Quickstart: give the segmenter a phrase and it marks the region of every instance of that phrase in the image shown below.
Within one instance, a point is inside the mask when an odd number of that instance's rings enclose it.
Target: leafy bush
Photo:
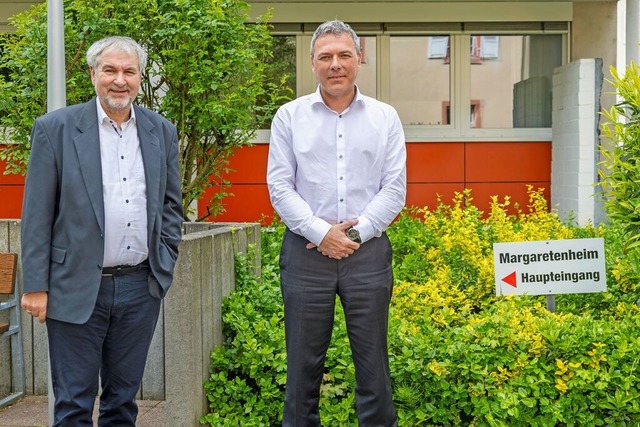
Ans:
[[[223,333],[227,338],[224,347],[214,350],[211,355],[212,361],[211,365],[212,375],[205,385],[212,412],[203,417],[202,422],[215,426],[265,426],[274,425],[280,416],[286,373],[286,357],[282,306],[278,283],[278,274],[274,263],[262,263],[262,280],[258,280],[253,274],[254,265],[250,254],[248,258],[238,254],[236,262],[236,290],[223,302]],[[264,258],[273,260],[273,250],[268,243],[263,250]]]
[[[640,357],[640,318],[637,255],[623,252],[625,228],[614,222],[606,227],[582,227],[561,222],[556,214],[549,211],[541,192],[530,189],[530,206],[515,209],[518,214],[508,214],[509,199],[492,201],[491,211],[485,214],[472,205],[470,191],[457,195],[449,206],[441,202],[433,211],[406,210],[387,231],[394,247],[395,286],[389,321],[389,347],[394,396],[400,426],[631,426],[640,424],[640,381],[636,374]],[[201,420],[211,425],[274,426],[280,424],[286,371],[283,322],[277,260],[283,226],[277,223],[263,232],[261,280],[251,276],[251,261],[239,261],[237,290],[224,301],[226,346],[212,352],[212,375],[207,384],[212,411]],[[544,297],[522,296],[496,297],[494,288],[492,243],[496,242],[577,238],[582,237],[604,237],[609,292],[557,296],[557,313],[547,311]],[[355,425],[354,369],[339,303],[333,338],[329,349],[320,400],[322,423],[326,426]]]
[[[621,75],[615,68],[611,67],[612,79],[609,81],[623,100],[602,113],[606,120],[602,126],[603,136],[607,144],[603,145],[600,151],[604,159],[600,166],[604,166],[599,171],[602,181],[604,200],[608,217],[624,223],[625,239],[625,249],[637,248],[640,244],[640,187],[638,183],[640,179],[640,171],[638,160],[640,154],[640,79],[638,63],[632,62]]]
[[[186,213],[192,213],[194,204],[210,186],[218,186],[209,204],[208,213],[214,216],[224,211],[221,199],[228,195],[228,183],[225,177],[230,157],[239,148],[250,144],[259,128],[270,120],[278,105],[291,98],[292,94],[287,88],[287,64],[273,59],[274,46],[286,52],[287,45],[282,46],[271,37],[268,12],[251,25],[246,24],[250,6],[242,0],[140,0],[132,1],[90,0],[68,0],[64,2],[64,20],[66,103],[73,104],[89,101],[95,94],[84,57],[86,51],[93,42],[108,35],[131,36],[147,49],[149,55],[138,103],[162,114],[177,126],[179,145],[183,208]],[[30,149],[29,136],[34,120],[47,111],[47,2],[31,2],[40,3],[10,19],[16,33],[0,34],[0,159],[7,161],[7,172],[25,173]]]

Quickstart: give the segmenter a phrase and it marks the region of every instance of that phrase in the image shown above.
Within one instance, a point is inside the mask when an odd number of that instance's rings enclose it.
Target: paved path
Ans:
[[[48,400],[47,396],[27,396],[4,408],[0,409],[0,427],[44,427],[48,426]],[[160,427],[165,426],[165,401],[138,401],[139,411],[136,427]],[[93,419],[97,419],[96,414]]]

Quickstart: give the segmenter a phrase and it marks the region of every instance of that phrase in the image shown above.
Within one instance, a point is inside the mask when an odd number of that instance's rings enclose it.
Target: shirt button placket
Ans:
[[[346,151],[346,143],[344,139],[344,132],[342,115],[339,115],[337,120],[336,133],[337,163],[337,200],[338,198],[337,208],[338,220],[342,221],[346,219],[346,203],[343,202],[346,200],[346,180],[345,178],[347,169],[345,153]]]

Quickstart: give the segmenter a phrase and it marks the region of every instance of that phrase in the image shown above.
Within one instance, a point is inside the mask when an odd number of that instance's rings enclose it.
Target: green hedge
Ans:
[[[581,227],[560,221],[555,213],[549,212],[541,191],[530,190],[530,204],[526,207],[511,206],[509,199],[492,201],[491,212],[484,213],[475,208],[469,191],[460,194],[449,204],[441,203],[432,210],[405,211],[388,231],[394,250],[394,269],[396,277],[389,324],[389,350],[394,394],[399,426],[640,426],[640,381],[637,374],[640,357],[640,318],[637,253],[622,251],[624,229],[616,224],[605,227]],[[262,278],[252,277],[250,259],[239,258],[236,290],[224,303],[225,346],[212,352],[211,379],[205,384],[212,409],[201,421],[212,426],[274,426],[280,424],[286,372],[283,318],[277,263],[283,225],[264,228],[262,246]],[[495,297],[492,244],[496,242],[579,238],[584,237],[604,237],[609,292],[594,294],[557,295],[555,314],[545,309],[545,297]],[[332,343],[328,353],[320,403],[323,426],[357,425],[354,404],[354,372],[341,309],[338,303]]]

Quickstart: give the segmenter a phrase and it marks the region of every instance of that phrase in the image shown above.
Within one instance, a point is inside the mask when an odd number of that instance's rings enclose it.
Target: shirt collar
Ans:
[[[113,119],[110,119],[104,110],[100,102],[98,97],[96,97],[98,120],[99,123],[104,123],[105,121],[109,122]],[[136,122],[135,114],[135,110],[132,104],[130,119],[126,122],[132,121],[132,124]]]
[[[320,90],[320,85],[318,85],[315,92],[313,93],[311,98],[312,104],[316,104],[320,103],[325,105],[328,109],[329,108],[324,101],[321,95]],[[355,85],[355,89],[356,93],[354,98],[348,109],[355,104],[360,102],[364,102],[363,96],[357,85]]]

